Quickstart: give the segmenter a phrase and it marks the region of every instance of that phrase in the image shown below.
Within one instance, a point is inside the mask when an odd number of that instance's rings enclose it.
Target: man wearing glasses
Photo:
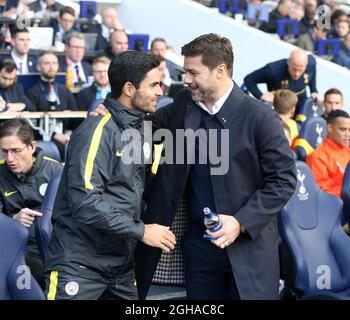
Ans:
[[[106,57],[102,56],[94,59],[92,66],[92,73],[94,80],[92,85],[80,91],[77,96],[76,101],[77,108],[80,110],[88,110],[91,103],[96,100],[105,99],[107,94],[111,91],[108,75],[108,68],[110,64],[111,60]]]
[[[43,271],[43,267],[36,244],[35,237],[35,232],[33,225],[35,218],[42,215],[39,211],[48,182],[55,176],[63,171],[63,165],[52,159],[45,157],[42,150],[36,146],[33,130],[27,120],[20,118],[7,120],[0,128],[0,150],[4,159],[0,161],[0,212],[11,217],[29,229],[28,250],[26,260],[33,274],[40,284]]]
[[[83,60],[85,52],[85,39],[83,33],[73,32],[68,38],[66,44],[66,56],[59,61],[60,67],[59,71],[64,72],[73,72],[73,80],[74,86],[80,87],[85,86],[88,84],[89,77],[92,73],[91,65],[87,62]]]

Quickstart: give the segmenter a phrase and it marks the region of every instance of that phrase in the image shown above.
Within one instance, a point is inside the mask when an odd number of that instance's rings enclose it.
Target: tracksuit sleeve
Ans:
[[[143,238],[144,230],[144,226],[142,221],[133,218],[122,212],[108,201],[108,196],[106,186],[111,177],[113,170],[113,159],[115,151],[111,145],[111,133],[106,130],[105,126],[111,116],[108,112],[99,122],[94,130],[89,130],[89,133],[82,132],[74,136],[70,143],[68,152],[70,157],[66,166],[68,178],[67,191],[69,209],[74,219],[79,222],[104,231],[110,233],[121,235],[130,236],[139,240]],[[91,134],[88,140],[84,134]]]

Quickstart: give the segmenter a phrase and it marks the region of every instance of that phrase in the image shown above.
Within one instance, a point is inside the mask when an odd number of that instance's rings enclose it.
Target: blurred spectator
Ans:
[[[163,57],[162,60],[158,68],[160,72],[161,76],[161,83],[160,85],[163,92],[163,95],[167,96],[169,92],[169,90],[171,83],[171,79],[169,76],[166,65],[166,61]]]
[[[348,19],[344,20],[345,19],[340,19],[335,23],[334,30],[331,30],[328,35],[328,38],[339,38],[342,40],[344,40],[345,36],[350,32],[349,21]]]
[[[76,110],[76,103],[73,95],[65,86],[55,81],[58,70],[58,60],[56,56],[53,52],[44,52],[39,58],[37,68],[41,75],[41,77],[38,83],[28,90],[28,96],[35,106],[36,107],[35,111],[53,111]],[[69,141],[70,137],[69,135],[64,134],[64,129],[70,129],[68,121],[57,121],[52,138],[58,147],[62,157],[64,154],[64,144]]]
[[[102,56],[94,59],[92,66],[92,74],[94,79],[94,83],[89,87],[85,88],[78,93],[76,101],[77,101],[77,108],[80,110],[88,110],[89,105],[95,100],[100,99],[104,99],[111,90],[109,82],[108,73],[108,68],[111,62],[111,60],[106,57]]]
[[[311,153],[307,157],[306,161],[310,168],[314,176],[316,181],[321,189],[334,195],[340,198],[340,191],[346,166],[350,160],[350,151],[349,147],[350,139],[350,119],[348,113],[343,110],[334,110],[329,113],[327,120],[327,130],[328,134],[326,140]]]
[[[114,7],[106,7],[102,12],[102,24],[95,24],[90,26],[89,32],[98,34],[96,46],[96,50],[102,50],[106,49],[110,41],[110,37],[113,32],[117,30],[124,30],[123,24],[119,21],[117,11]]]
[[[301,28],[307,32],[312,32],[312,26],[314,25],[317,13],[317,9],[318,3],[317,5],[317,0],[306,0],[305,3],[305,13],[304,18],[300,21]]]
[[[104,51],[103,55],[107,57],[108,57],[111,61],[116,54],[129,50],[128,49],[128,38],[126,33],[122,30],[115,30],[111,35],[109,45]]]
[[[17,70],[17,74],[26,74],[36,72],[36,57],[33,55],[28,55],[29,51],[30,43],[30,35],[28,29],[25,28],[21,29],[15,27],[12,31],[12,42],[11,40],[12,49],[9,55],[2,55],[1,59],[7,58],[12,59],[16,64]]]
[[[53,28],[54,34],[53,40],[53,44],[58,51],[63,51],[64,46],[61,43],[65,44],[68,37],[72,32],[77,31],[77,27],[75,25],[75,13],[74,9],[68,6],[63,6],[59,12],[59,16],[56,20],[54,18],[49,21],[48,26]]]
[[[316,99],[317,104],[321,104],[321,98],[317,92],[316,83],[316,61],[313,56],[309,55],[302,49],[297,49],[292,51],[290,57],[287,59],[283,59],[270,63],[259,69],[247,75],[244,79],[244,83],[248,90],[258,99],[268,102],[272,102],[274,97],[274,91],[278,89],[288,89],[294,92],[298,95],[298,102],[296,110],[296,114],[298,114],[299,109],[303,104],[307,97],[306,87],[309,87],[313,98]],[[267,86],[268,92],[262,93],[257,85],[264,82]]]
[[[28,5],[29,9],[35,13],[34,17],[43,19],[43,21],[47,21],[51,18],[57,18],[59,14],[59,12],[63,6],[63,5],[55,0],[36,0]]]
[[[85,38],[83,34],[76,32],[72,32],[67,39],[66,48],[66,56],[60,59],[59,64],[59,70],[66,73],[69,68],[69,72],[73,72],[73,81],[74,85],[79,87],[87,85],[89,82],[89,76],[91,76],[91,65],[87,62],[83,61],[84,56],[85,52]]]
[[[277,20],[289,18],[289,15],[291,11],[292,7],[292,1],[290,0],[280,0],[280,1],[277,8],[275,9],[270,13],[268,22],[264,22],[261,26],[260,30],[270,33],[277,33]]]
[[[154,55],[159,56],[165,59],[166,53],[168,49],[167,43],[165,39],[159,37],[152,40],[150,49],[150,53]],[[166,61],[166,63],[163,75],[163,82],[170,87],[171,79],[177,80],[177,75],[176,70],[174,66],[171,62]],[[164,66],[164,63],[161,65]]]
[[[334,11],[332,15],[331,16],[331,25],[333,29],[335,25],[338,21],[343,20],[348,20],[348,17],[345,11],[339,9],[339,10]]]
[[[325,110],[324,114],[322,115],[326,120],[329,114],[329,113],[335,110],[342,109],[344,108],[343,95],[341,91],[339,89],[335,88],[331,88],[324,93],[324,99],[323,103]]]
[[[25,109],[28,111],[36,110],[34,106],[24,93],[23,87],[19,84],[15,83],[16,79],[16,66],[15,62],[9,59],[5,59],[0,62],[0,111],[7,111],[12,112],[21,111]]]
[[[303,49],[311,52],[314,53],[315,49],[315,45],[316,41],[323,39],[325,39],[327,34],[327,30],[323,28],[318,28],[317,24],[314,24],[311,32],[308,32],[299,36],[297,40],[296,45]]]
[[[16,15],[17,13],[18,0],[0,0],[0,15],[3,16],[9,16]]]
[[[347,68],[350,69],[350,32],[344,37],[344,41],[343,46],[340,50],[338,56],[334,57],[333,62],[334,62],[339,65]]]
[[[298,99],[297,95],[293,92],[287,89],[281,89],[277,90],[274,96],[273,105],[275,110],[278,114],[283,122],[286,123],[290,130],[290,137],[292,142],[291,145],[299,133],[298,128],[296,121],[292,119],[294,115]]]
[[[76,110],[76,105],[74,97],[70,91],[63,85],[55,81],[59,68],[57,56],[52,52],[43,52],[38,59],[37,69],[40,73],[41,77],[37,84],[28,90],[28,98],[32,101],[36,108],[36,111],[51,111]]]
[[[290,15],[289,15],[291,19],[295,19],[299,21],[299,33],[300,35],[304,34],[308,32],[307,28],[305,28],[304,24],[301,23],[302,20],[304,16],[304,6],[295,2],[294,1],[291,10]]]

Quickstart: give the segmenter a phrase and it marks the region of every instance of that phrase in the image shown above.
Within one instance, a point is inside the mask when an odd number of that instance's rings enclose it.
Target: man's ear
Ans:
[[[134,96],[133,95],[135,91],[136,90],[134,85],[130,82],[129,81],[125,83],[123,87],[123,90],[122,90],[124,94],[128,97]]]
[[[332,132],[333,128],[334,127],[330,124],[327,124],[327,132],[330,133]]]
[[[219,64],[216,68],[217,73],[219,78],[220,78],[225,75],[226,75],[227,71],[227,69],[226,65],[222,63],[223,64]]]
[[[34,154],[36,150],[37,145],[36,141],[32,141],[31,143],[32,149],[32,154]]]

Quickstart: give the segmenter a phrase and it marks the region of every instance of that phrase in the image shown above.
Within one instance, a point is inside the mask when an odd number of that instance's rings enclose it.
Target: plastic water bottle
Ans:
[[[203,210],[204,216],[205,214],[204,220],[204,224],[206,227],[210,232],[215,232],[222,228],[222,223],[220,220],[219,216],[215,213],[211,211],[208,207],[205,207]],[[205,233],[203,236],[205,239],[212,240],[216,240],[216,238]]]

